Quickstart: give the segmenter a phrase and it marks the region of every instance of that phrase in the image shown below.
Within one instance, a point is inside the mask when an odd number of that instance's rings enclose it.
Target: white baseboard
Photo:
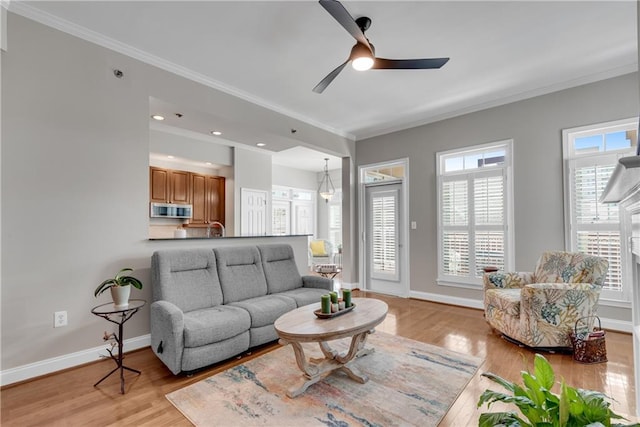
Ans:
[[[622,332],[632,333],[633,329],[632,327],[632,323],[628,321],[623,321],[615,319],[605,318],[601,318],[602,326],[605,329]]]
[[[483,309],[483,302],[475,299],[456,297],[439,294],[429,293],[417,291],[410,291],[409,297],[419,299],[435,302],[448,304],[466,307],[479,309]]]
[[[359,289],[359,283],[353,283],[342,282],[341,281],[340,286],[342,289],[351,289],[351,290],[355,289]]]
[[[65,369],[71,368],[77,366],[100,359],[100,355],[108,355],[105,344],[93,348],[72,353],[21,366],[0,371],[0,386],[4,386],[13,383],[30,379]],[[124,350],[130,351],[150,346],[150,334],[124,340]]]
[[[454,305],[478,309],[483,309],[483,302],[478,300],[473,299],[456,297],[438,294],[415,291],[410,291],[410,297],[429,301]],[[625,321],[601,317],[602,327],[605,329],[622,332],[632,333],[632,325],[630,321]]]

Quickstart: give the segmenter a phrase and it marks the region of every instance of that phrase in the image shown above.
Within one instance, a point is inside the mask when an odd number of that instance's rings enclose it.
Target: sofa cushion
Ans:
[[[264,273],[266,278],[268,293],[273,294],[302,287],[303,283],[296,264],[292,247],[286,244],[274,244],[272,245],[259,245],[258,248],[261,256]]]
[[[255,247],[252,246],[248,247],[238,247],[218,248],[214,249],[218,270],[218,274],[222,290],[224,304],[235,302],[266,295],[267,293],[267,285],[258,249]]]
[[[156,251],[152,257],[152,289],[154,301],[166,300],[174,304],[185,312],[211,307],[222,304],[223,300],[222,291],[218,277],[215,258],[211,249],[190,249],[186,250],[166,250]]]
[[[184,314],[184,343],[185,347],[198,347],[222,341],[236,336],[248,330],[250,326],[251,320],[248,312],[237,307],[229,306],[214,306],[216,307],[192,311]]]
[[[485,291],[485,304],[492,306],[511,316],[518,317],[520,316],[521,289],[490,289]]]
[[[329,291],[325,289],[315,288],[299,288],[279,293],[278,295],[286,296],[294,299],[298,307],[310,304],[317,303],[319,304],[321,300],[321,296],[328,293]]]
[[[296,301],[292,298],[286,296],[276,295],[268,295],[266,296],[258,297],[232,303],[231,306],[239,307],[246,310],[249,314],[251,318],[251,328],[262,327],[268,325],[273,324],[278,317],[296,308],[297,308]]]

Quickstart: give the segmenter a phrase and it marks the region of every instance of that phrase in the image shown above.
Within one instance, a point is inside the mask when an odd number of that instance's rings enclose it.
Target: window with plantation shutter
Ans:
[[[512,247],[509,223],[511,210],[510,203],[511,199],[510,188],[507,184],[511,161],[511,140],[437,154],[439,211],[438,283],[446,284],[480,286],[484,267],[495,266],[502,270],[511,266],[512,255],[508,251]]]
[[[637,119],[631,119],[567,130],[563,131],[563,154],[565,162],[565,174],[567,206],[565,217],[568,250],[604,257],[609,261],[609,268],[601,296],[602,300],[630,301],[630,288],[624,284],[625,268],[621,246],[624,239],[617,203],[600,203],[599,199],[620,157],[633,154],[633,148],[637,142]]]

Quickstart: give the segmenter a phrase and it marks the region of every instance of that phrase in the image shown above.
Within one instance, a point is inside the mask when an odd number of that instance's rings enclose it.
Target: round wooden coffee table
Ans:
[[[358,371],[352,362],[356,357],[360,357],[375,351],[371,348],[364,348],[368,334],[374,333],[374,328],[384,320],[389,309],[385,302],[375,299],[355,298],[352,300],[355,307],[351,311],[329,319],[319,319],[313,312],[321,307],[319,303],[301,307],[285,314],[276,320],[274,326],[282,344],[291,344],[295,354],[297,364],[303,373],[302,383],[290,388],[287,394],[291,399],[300,395],[311,385],[319,381],[334,371],[341,370],[354,380],[361,383],[368,382],[368,377]],[[319,359],[313,358],[307,360],[302,346],[303,342],[318,342],[324,357]],[[333,350],[327,342],[346,337],[351,337],[351,342],[349,350],[342,354]]]

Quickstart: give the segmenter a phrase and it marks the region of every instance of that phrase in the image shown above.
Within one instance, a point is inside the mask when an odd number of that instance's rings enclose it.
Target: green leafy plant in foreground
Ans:
[[[501,393],[488,389],[483,392],[476,406],[480,407],[486,403],[488,408],[495,402],[513,403],[517,406],[522,415],[512,411],[508,412],[482,413],[479,420],[479,427],[492,427],[496,426],[515,427],[599,427],[640,426],[638,423],[628,425],[612,423],[612,419],[625,419],[611,410],[607,396],[599,392],[574,388],[569,386],[562,379],[560,395],[552,393],[551,389],[555,383],[555,375],[552,367],[542,355],[536,353],[534,361],[534,369],[533,374],[526,371],[521,372],[523,383],[522,387],[490,372],[481,374],[502,386],[512,394]]]
[[[103,292],[112,287],[122,286],[126,286],[130,285],[138,289],[142,289],[143,285],[140,280],[132,276],[125,275],[123,274],[134,270],[131,268],[123,268],[116,274],[114,278],[111,278],[104,281],[98,286],[94,292],[94,296],[98,296]]]

